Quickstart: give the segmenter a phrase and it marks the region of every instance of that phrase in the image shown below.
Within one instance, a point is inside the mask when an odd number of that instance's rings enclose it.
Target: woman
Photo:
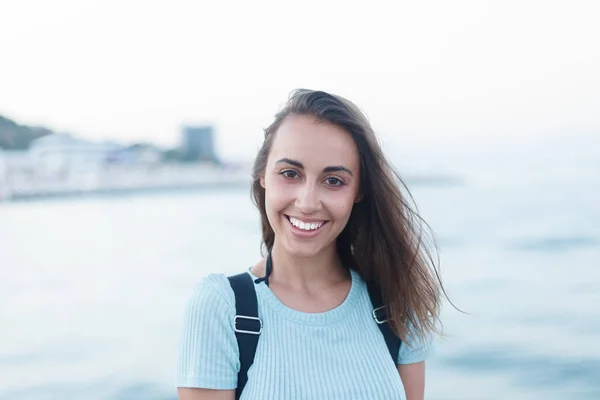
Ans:
[[[180,350],[177,378],[179,400],[232,400],[241,395],[240,399],[399,399],[416,400],[424,398],[425,363],[437,325],[442,287],[435,268],[422,241],[419,217],[409,207],[393,170],[385,159],[368,121],[358,108],[346,99],[320,91],[296,90],[266,131],[263,145],[254,163],[252,193],[262,218],[262,236],[267,256],[243,274],[253,278],[259,318],[262,324],[253,362],[243,382],[238,380],[242,334],[233,330],[238,304],[230,281],[222,274],[211,274],[200,282],[188,303]],[[392,351],[384,330],[386,326],[400,341],[397,353]],[[378,297],[385,306],[384,318],[375,314],[382,310],[374,303]],[[246,384],[237,393],[238,381]]]

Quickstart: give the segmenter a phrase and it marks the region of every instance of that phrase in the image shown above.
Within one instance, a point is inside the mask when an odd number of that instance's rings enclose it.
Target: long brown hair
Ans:
[[[267,217],[265,206],[265,191],[260,184],[260,178],[264,173],[273,139],[283,120],[290,115],[310,115],[318,120],[334,124],[346,130],[356,143],[360,159],[360,201],[354,205],[349,221],[336,241],[337,250],[343,263],[358,272],[364,280],[380,288],[383,301],[387,308],[388,320],[395,333],[405,341],[409,333],[419,338],[424,338],[437,331],[443,287],[429,246],[436,243],[423,231],[427,224],[420,218],[408,189],[386,158],[366,117],[353,103],[339,96],[320,91],[298,89],[291,94],[283,109],[275,115],[275,120],[265,130],[264,141],[255,160],[253,170],[252,197],[261,214],[263,248],[270,249],[274,243],[275,235]],[[414,208],[409,204],[408,199],[412,201]]]

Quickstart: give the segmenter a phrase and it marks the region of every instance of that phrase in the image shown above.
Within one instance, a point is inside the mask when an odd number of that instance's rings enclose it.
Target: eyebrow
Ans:
[[[347,168],[343,166],[339,165],[335,166],[329,166],[324,168],[323,171],[328,173],[333,172],[346,172],[352,176],[353,175],[351,171]],[[277,164],[281,164],[283,163],[293,165],[297,167],[297,168],[304,169],[304,167],[302,163],[298,161],[292,159],[286,158],[282,158],[275,163]]]

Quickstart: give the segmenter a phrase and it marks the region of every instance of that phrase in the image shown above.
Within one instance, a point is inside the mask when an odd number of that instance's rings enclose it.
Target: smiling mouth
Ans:
[[[315,231],[319,229],[329,221],[322,221],[306,222],[296,218],[286,215],[286,217],[290,223],[292,225],[296,228],[305,231],[309,232],[311,231]]]

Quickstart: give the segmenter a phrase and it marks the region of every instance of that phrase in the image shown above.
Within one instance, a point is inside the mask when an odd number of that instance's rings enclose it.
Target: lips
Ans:
[[[323,220],[304,220],[289,216],[286,216],[289,222],[296,228],[300,230],[308,232],[315,231],[319,229],[329,221]]]

